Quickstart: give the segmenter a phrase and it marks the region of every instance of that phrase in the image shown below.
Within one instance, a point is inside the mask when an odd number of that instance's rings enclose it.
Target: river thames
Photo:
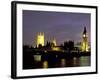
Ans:
[[[91,65],[90,62],[91,64],[90,60],[90,56],[83,56],[79,57],[67,58],[56,59],[54,60],[55,59],[51,60],[47,60],[37,61],[33,61],[32,67],[31,68],[35,69],[39,68],[37,69],[42,68],[57,68],[70,67],[77,67],[90,66]]]

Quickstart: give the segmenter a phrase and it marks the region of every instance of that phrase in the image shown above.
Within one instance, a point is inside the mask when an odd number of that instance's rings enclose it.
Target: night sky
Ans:
[[[76,42],[80,42],[82,39],[82,33],[84,29],[84,26],[86,26],[87,31],[88,35],[88,39],[90,43],[90,28],[91,24],[90,26],[91,15],[88,13],[77,13],[63,12],[59,12],[43,11],[35,11],[27,10],[23,10],[23,44],[26,45],[34,45],[35,47],[36,43],[36,36],[38,32],[44,32],[45,38],[45,45],[47,41],[50,41],[55,38],[57,42],[58,45],[63,44],[64,41],[73,40]]]

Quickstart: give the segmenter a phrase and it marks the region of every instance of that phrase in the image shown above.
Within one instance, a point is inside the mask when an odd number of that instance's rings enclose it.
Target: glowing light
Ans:
[[[83,35],[84,39],[86,37],[88,37],[86,33],[84,34]]]
[[[44,33],[42,33],[40,32],[37,36],[37,47],[39,47],[39,45],[44,46]]]
[[[41,55],[34,55],[34,60],[37,61],[41,61]]]
[[[61,50],[60,49],[59,47],[52,47],[52,50],[57,51]]]
[[[85,33],[84,35],[83,33],[83,37],[86,37]]]
[[[77,63],[77,58],[75,56],[73,59],[73,64],[76,65]]]
[[[87,53],[88,49],[88,43],[85,41],[83,41],[82,45],[82,49],[83,53],[85,50]]]
[[[46,49],[44,52],[47,53]]]
[[[62,67],[66,66],[66,60],[65,59],[61,59],[61,65]]]
[[[43,63],[43,68],[48,68],[48,63],[49,62],[45,61]]]
[[[56,59],[58,56],[59,55],[56,55]]]
[[[54,46],[58,46],[57,45],[55,38],[52,42],[53,42]]]

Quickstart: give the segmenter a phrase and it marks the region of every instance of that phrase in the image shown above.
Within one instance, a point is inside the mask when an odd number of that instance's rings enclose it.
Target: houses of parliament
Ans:
[[[79,47],[82,52],[88,52],[89,50],[88,41],[88,37],[86,28],[85,26],[82,34],[82,38],[80,47]],[[41,32],[37,34],[37,41],[36,46],[39,47],[39,45],[44,46],[45,40],[45,36],[43,32]],[[52,43],[55,45],[53,46],[57,46],[57,44],[55,38],[53,41],[52,39]]]

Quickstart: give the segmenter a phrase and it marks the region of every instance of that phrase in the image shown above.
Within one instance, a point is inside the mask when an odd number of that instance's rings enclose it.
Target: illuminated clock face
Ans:
[[[84,35],[83,33],[83,37],[86,37],[85,33]]]

